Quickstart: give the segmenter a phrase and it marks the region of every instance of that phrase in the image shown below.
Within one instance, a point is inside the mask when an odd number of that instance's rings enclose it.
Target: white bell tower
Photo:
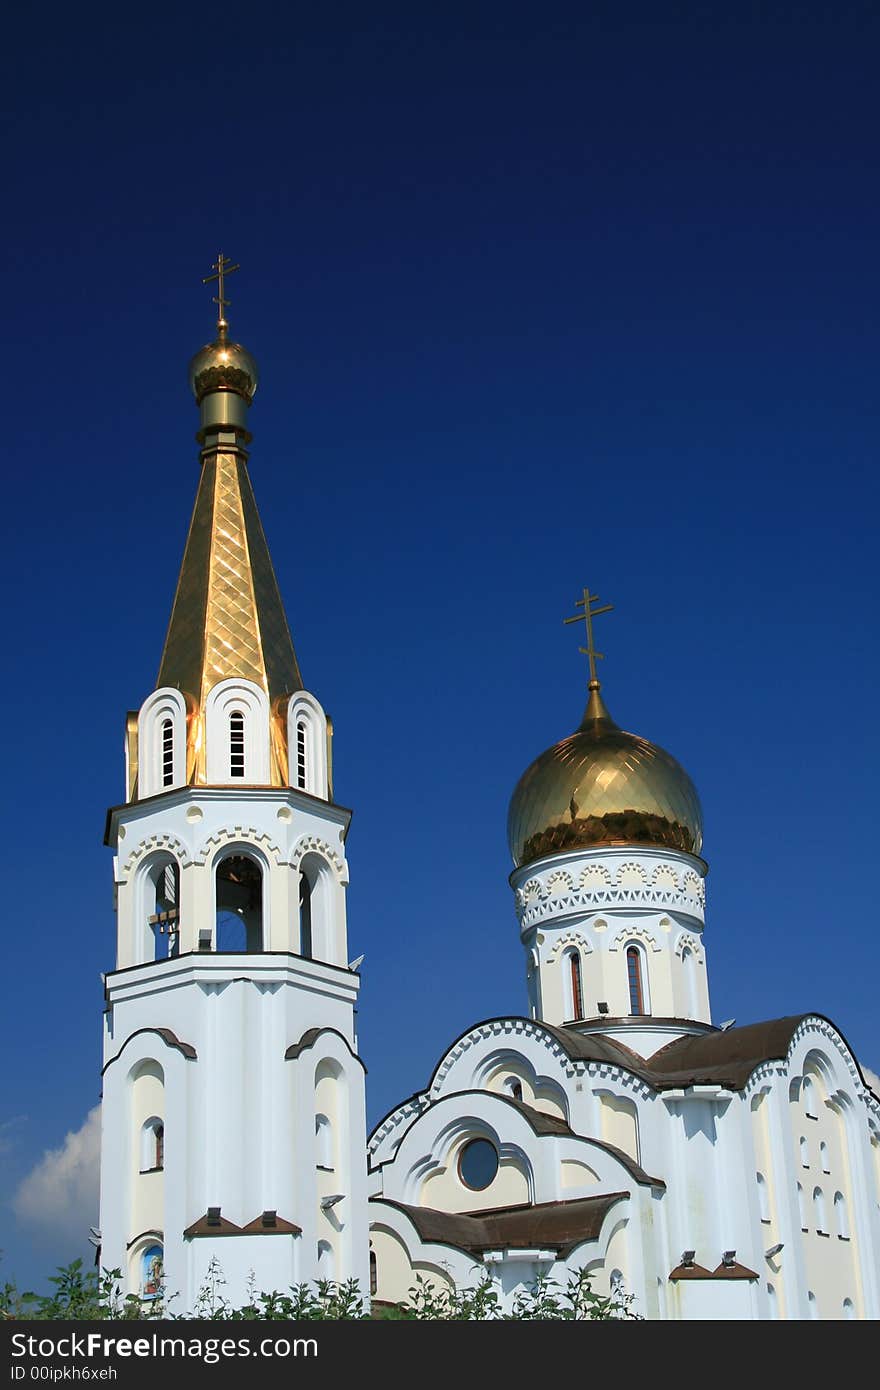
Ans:
[[[223,1269],[225,1298],[244,1303],[251,1273],[259,1292],[317,1279],[369,1281],[366,1211],[364,1068],[358,1056],[354,1014],[360,978],[348,965],[345,840],[351,813],[332,800],[331,723],[303,684],[247,471],[247,413],[257,385],[255,361],[227,335],[223,278],[235,268],[219,256],[218,337],[192,359],[191,381],[201,413],[201,477],[155,692],[126,721],[126,801],[108,811],[106,841],[114,850],[117,915],[117,962],[105,979],[101,1184],[102,1268],[121,1268],[127,1290],[150,1297],[163,1289],[173,1311],[191,1310],[212,1259]]]

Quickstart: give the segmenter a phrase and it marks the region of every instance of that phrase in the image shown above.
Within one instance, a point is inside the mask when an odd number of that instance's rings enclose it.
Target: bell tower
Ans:
[[[259,1292],[319,1278],[357,1279],[366,1294],[369,1280],[366,1211],[364,1068],[358,1056],[354,1014],[360,978],[348,964],[345,843],[351,813],[333,801],[330,720],[303,682],[248,474],[248,414],[257,386],[256,363],[229,335],[224,282],[237,267],[220,254],[209,279],[217,281],[218,333],[191,361],[190,380],[200,412],[200,479],[155,690],[126,721],[126,800],[108,811],[105,840],[113,848],[118,930],[115,966],[105,977],[101,1184],[102,1267],[121,1269],[128,1292],[176,1297],[172,1311],[191,1310],[212,1259],[222,1268],[228,1300],[244,1303],[251,1273]]]

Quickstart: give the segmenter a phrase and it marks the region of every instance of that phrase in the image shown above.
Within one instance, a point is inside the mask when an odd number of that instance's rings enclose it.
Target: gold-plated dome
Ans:
[[[512,795],[508,820],[508,839],[514,862],[518,867],[550,854],[592,846],[629,844],[662,846],[699,855],[702,845],[702,813],[696,789],[681,765],[661,748],[636,735],[621,730],[610,717],[595,680],[590,682],[590,697],[579,729],[541,754],[524,773]]]
[[[208,393],[218,391],[231,391],[239,395],[250,405],[257,389],[258,379],[256,362],[250,353],[240,344],[227,339],[221,325],[220,336],[213,342],[204,346],[192,359],[189,370],[190,384],[199,405]]]

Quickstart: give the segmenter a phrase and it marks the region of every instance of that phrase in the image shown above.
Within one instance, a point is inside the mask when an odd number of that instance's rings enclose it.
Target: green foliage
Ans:
[[[632,1296],[614,1290],[609,1297],[595,1293],[585,1268],[570,1274],[563,1288],[544,1275],[516,1296],[510,1312],[503,1308],[499,1294],[487,1270],[474,1286],[456,1290],[437,1286],[418,1274],[404,1304],[378,1310],[378,1317],[395,1320],[636,1320],[640,1316],[632,1311]],[[135,1294],[122,1295],[120,1270],[85,1271],[79,1258],[49,1278],[55,1289],[51,1294],[20,1293],[12,1282],[0,1286],[0,1317],[46,1320],[175,1319],[188,1316],[171,1311],[174,1295],[161,1299],[144,1299]],[[191,1316],[205,1321],[245,1320],[262,1321],[363,1320],[377,1315],[368,1311],[356,1280],[339,1283],[327,1280],[294,1286],[287,1292],[257,1292],[252,1274],[245,1304],[235,1309],[223,1295],[225,1280],[217,1258],[212,1259]]]
[[[632,1311],[632,1296],[616,1291],[606,1298],[592,1290],[590,1275],[583,1268],[569,1275],[565,1286],[561,1287],[547,1276],[540,1276],[527,1288],[516,1295],[510,1312],[504,1310],[498,1293],[488,1272],[484,1272],[479,1283],[472,1288],[458,1289],[437,1288],[421,1276],[416,1276],[415,1284],[399,1314],[409,1319],[434,1320],[639,1320],[639,1315]]]
[[[138,1319],[161,1316],[161,1310],[134,1295],[122,1296],[120,1286],[121,1274],[119,1270],[106,1271],[84,1270],[82,1259],[76,1259],[67,1266],[58,1268],[56,1274],[48,1279],[55,1286],[52,1293],[41,1295],[30,1292],[19,1293],[15,1284],[7,1283],[0,1289],[0,1312],[4,1317],[59,1321],[73,1320]]]
[[[318,1280],[314,1286],[304,1283],[292,1287],[288,1294],[257,1292],[253,1273],[249,1281],[247,1302],[241,1308],[232,1308],[221,1289],[226,1282],[217,1258],[211,1258],[206,1278],[200,1290],[192,1317],[210,1321],[229,1320],[286,1321],[311,1320],[356,1320],[369,1318],[356,1279],[340,1284],[327,1280]]]

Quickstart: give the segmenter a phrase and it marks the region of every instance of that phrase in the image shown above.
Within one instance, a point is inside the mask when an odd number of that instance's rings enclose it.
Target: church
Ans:
[[[175,1293],[174,1311],[192,1310],[211,1267],[221,1267],[229,1301],[307,1281],[355,1279],[376,1302],[402,1302],[418,1275],[440,1287],[469,1286],[488,1276],[507,1305],[541,1274],[565,1285],[569,1273],[586,1267],[598,1293],[623,1292],[646,1320],[876,1319],[880,1314],[880,1105],[836,1025],[817,1013],[736,1026],[712,1023],[704,939],[706,901],[700,801],[691,778],[668,751],[617,726],[599,688],[592,631],[598,597],[586,589],[571,621],[584,622],[591,676],[582,723],[527,766],[511,796],[508,824],[513,893],[528,981],[522,1016],[485,1019],[451,1042],[428,1078],[366,1135],[365,1071],[355,1030],[360,940],[348,947],[346,841],[351,813],[333,800],[332,725],[302,677],[248,474],[249,413],[258,381],[254,357],[229,335],[223,279],[237,268],[218,256],[217,337],[193,357],[189,377],[200,414],[200,479],[155,688],[126,721],[126,801],[108,810],[105,841],[113,849],[117,918],[116,962],[105,976],[101,1177],[102,1267],[122,1269],[127,1290],[148,1299]]]

